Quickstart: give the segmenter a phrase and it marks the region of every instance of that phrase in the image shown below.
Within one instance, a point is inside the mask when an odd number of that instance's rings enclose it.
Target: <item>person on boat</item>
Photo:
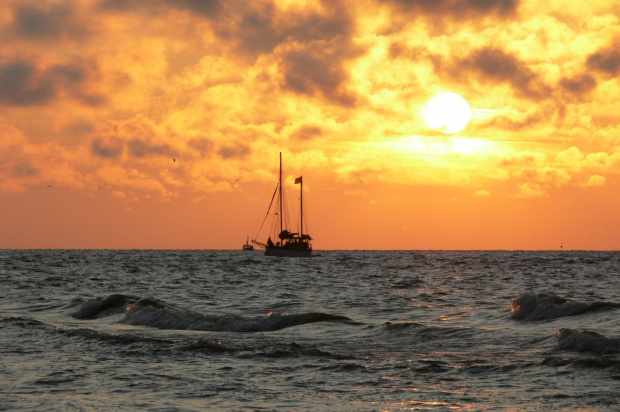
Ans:
[[[267,241],[267,245],[270,247],[273,247],[274,245],[274,244],[270,237],[269,237]]]

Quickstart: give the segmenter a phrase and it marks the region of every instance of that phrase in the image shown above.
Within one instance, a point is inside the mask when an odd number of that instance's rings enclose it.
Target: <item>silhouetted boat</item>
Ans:
[[[248,238],[242,248],[243,251],[253,251],[254,249],[253,245],[249,244],[249,235]]]
[[[303,233],[303,181],[302,176],[295,179],[295,184],[300,184],[300,220],[299,233],[293,232],[289,230],[285,226],[285,221],[284,217],[286,212],[284,208],[282,178],[282,155],[280,152],[280,164],[279,181],[271,201],[265,221],[270,212],[277,194],[277,203],[275,216],[280,219],[277,230],[279,241],[274,242],[269,235],[266,243],[261,243],[253,239],[253,243],[265,248],[265,255],[272,256],[295,257],[312,257],[311,235]]]

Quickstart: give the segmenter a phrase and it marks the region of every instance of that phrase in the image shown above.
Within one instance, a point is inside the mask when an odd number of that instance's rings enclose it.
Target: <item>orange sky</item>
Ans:
[[[315,249],[559,249],[620,249],[620,49],[620,5],[616,1],[452,0],[262,0],[254,1],[220,0],[4,0],[0,6],[0,248],[239,248],[248,235],[254,236],[275,185],[280,150],[283,154],[288,182],[303,173],[305,202]],[[445,91],[461,94],[469,103],[474,117],[463,131],[446,135],[430,128],[422,117],[428,100]]]

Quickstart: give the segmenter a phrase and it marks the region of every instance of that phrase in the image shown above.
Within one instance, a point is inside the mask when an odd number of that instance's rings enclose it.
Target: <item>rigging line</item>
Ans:
[[[278,183],[274,192],[268,209],[264,219],[257,233],[257,235],[259,234],[262,229],[263,226],[268,216],[271,209],[271,207],[275,198],[275,196],[278,190],[279,183]],[[259,236],[254,236],[257,237]]]
[[[260,218],[260,214],[257,215],[256,221],[254,225],[254,229],[252,232],[252,233],[256,233],[258,236],[259,231],[257,231],[257,227],[259,226]],[[266,195],[263,199],[263,200],[260,210],[259,208],[259,212],[263,210],[264,210],[264,206],[266,203]]]

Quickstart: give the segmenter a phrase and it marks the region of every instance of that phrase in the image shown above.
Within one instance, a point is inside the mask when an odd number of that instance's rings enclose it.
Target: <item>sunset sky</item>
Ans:
[[[283,153],[287,184],[295,202],[294,178],[303,174],[305,206],[315,249],[561,249],[620,249],[620,5],[617,1],[511,0],[238,0],[3,0],[0,7],[0,248],[149,248],[236,249],[255,236],[277,181],[279,151]],[[423,115],[430,99],[443,92],[458,93],[471,105],[472,119],[464,130],[449,135],[430,128]]]

